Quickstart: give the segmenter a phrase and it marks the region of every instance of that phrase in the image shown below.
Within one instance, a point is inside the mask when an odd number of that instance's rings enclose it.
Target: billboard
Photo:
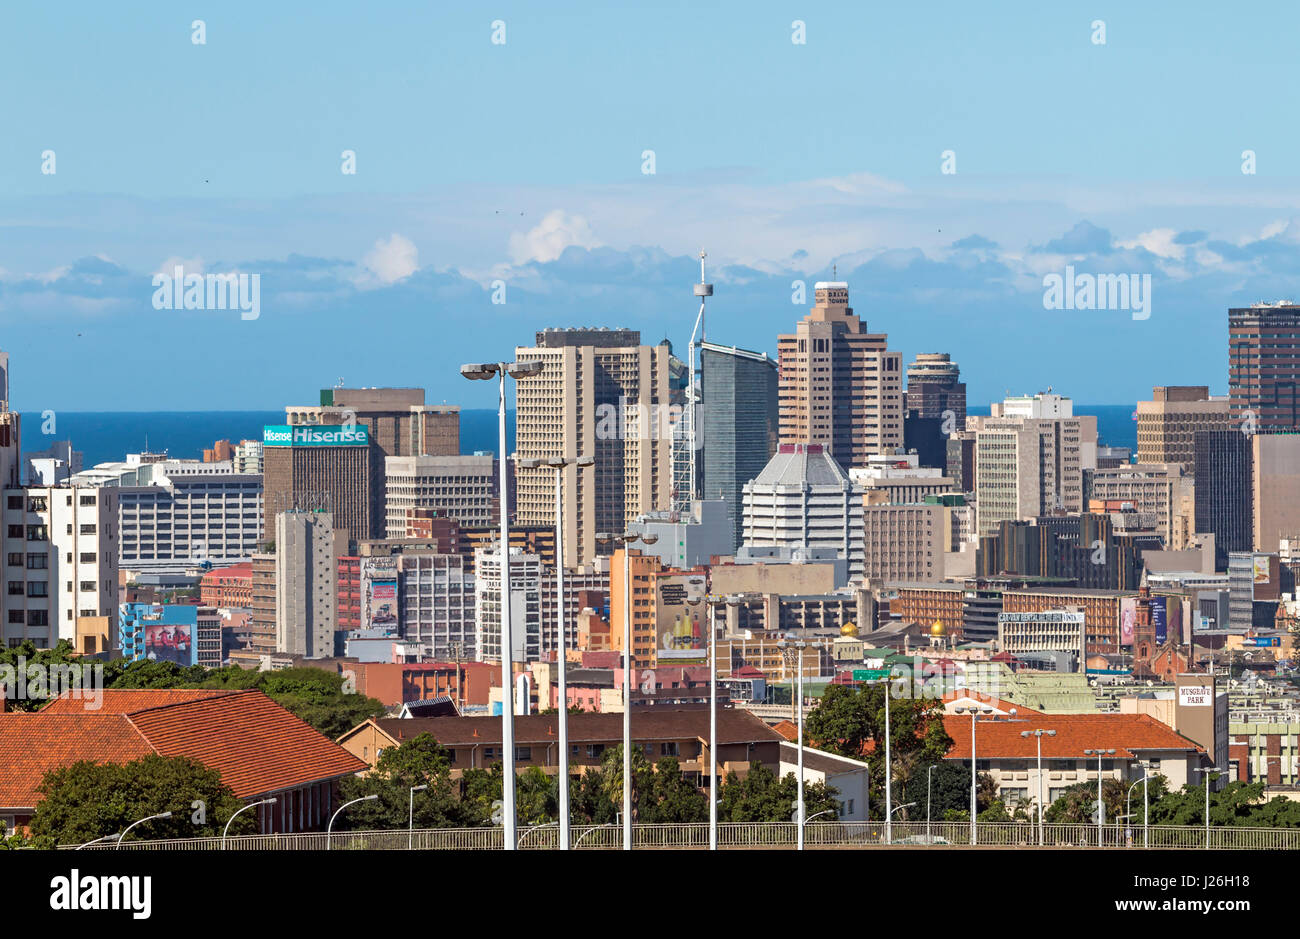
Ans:
[[[1191,706],[1196,707],[1209,706],[1213,705],[1213,688],[1209,686],[1197,686],[1186,685],[1178,687],[1178,706],[1187,707]]]
[[[287,447],[310,446],[366,446],[369,442],[367,426],[358,425],[264,425],[263,446]]]
[[[1162,645],[1167,641],[1168,631],[1167,604],[1167,596],[1150,596],[1150,603],[1151,617],[1157,645]]]
[[[145,640],[145,659],[152,661],[163,661],[185,666],[194,665],[194,654],[192,626],[187,623],[159,623],[144,624]]]
[[[1134,641],[1134,628],[1136,616],[1137,597],[1123,597],[1121,601],[1121,646],[1132,646]]]
[[[1252,558],[1253,583],[1257,585],[1267,585],[1270,581],[1270,567],[1268,555],[1257,555]]]
[[[701,573],[659,575],[656,579],[656,654],[658,665],[698,665],[707,663],[708,634],[710,607],[707,601],[708,587],[706,575]]]
[[[362,628],[379,629],[388,632],[397,631],[399,623],[397,560],[391,557],[363,558],[361,571],[362,579]]]

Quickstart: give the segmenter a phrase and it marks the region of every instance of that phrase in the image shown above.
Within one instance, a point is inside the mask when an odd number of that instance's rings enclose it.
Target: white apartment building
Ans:
[[[850,579],[856,581],[863,575],[863,490],[854,484],[822,444],[780,444],[777,453],[757,477],[745,485],[743,491],[744,545],[752,547],[831,548],[848,561]]]
[[[1181,464],[1144,464],[1138,463],[1111,468],[1097,469],[1090,474],[1090,500],[1130,502],[1138,513],[1154,515],[1156,532],[1169,550],[1182,550],[1188,547],[1194,524],[1194,480]]]
[[[849,477],[854,484],[866,490],[867,504],[886,503],[898,505],[921,503],[925,496],[958,491],[957,481],[944,475],[943,471],[937,468],[919,466],[917,453],[896,448],[887,453],[870,455],[867,466],[849,468]]]
[[[538,661],[541,653],[541,562],[537,555],[526,554],[517,548],[511,548],[509,557],[513,662]],[[501,565],[499,551],[494,547],[475,551],[475,610],[476,616],[475,651],[477,661],[501,661]]]
[[[332,514],[323,512],[294,511],[277,514],[275,519],[276,629],[276,651],[311,658],[329,657],[335,654],[337,560]]]
[[[422,657],[440,661],[461,660],[478,660],[475,575],[467,570],[466,559],[460,555],[403,553],[398,558],[401,635],[403,639],[418,646]],[[460,642],[458,656],[452,645]]]
[[[234,447],[233,470],[236,474],[261,475],[263,471],[263,457],[262,442],[258,440],[242,440]]]
[[[385,459],[386,478],[385,507],[387,538],[406,538],[406,510],[411,508],[432,509],[455,519],[464,527],[488,527],[498,522],[494,457],[491,453],[456,456],[390,456]]]
[[[1079,667],[1083,668],[1086,652],[1086,635],[1085,612],[1075,609],[1064,609],[1033,612],[1003,612],[998,615],[998,650],[1015,655],[1034,652],[1067,652],[1076,656]]]
[[[973,425],[976,433],[976,494],[978,534],[994,533],[1001,521],[1035,518],[1056,513],[1079,513],[1085,510],[1084,471],[1096,468],[1097,433],[1095,416],[1073,416],[1071,399],[1049,393],[1013,398],[992,405],[992,417],[968,417],[968,431]]]
[[[14,647],[29,639],[39,648],[53,647],[61,638],[76,643],[79,617],[116,617],[118,587],[117,536],[118,505],[116,492],[88,487],[5,488],[4,493],[4,526],[5,586],[0,624],[6,646]]]
[[[169,460],[150,454],[129,454],[126,461],[100,464],[72,477],[72,482],[116,489],[119,496],[119,565],[125,569],[155,573],[179,572],[208,560],[217,567],[249,562],[256,549],[262,526],[262,476],[236,472],[232,461]]]

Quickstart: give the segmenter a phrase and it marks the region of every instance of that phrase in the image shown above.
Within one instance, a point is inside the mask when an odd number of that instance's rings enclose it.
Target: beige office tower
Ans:
[[[596,533],[621,533],[641,514],[670,508],[672,480],[672,428],[681,411],[682,393],[670,383],[671,346],[666,342],[655,346],[641,345],[639,330],[583,329],[548,329],[536,334],[536,346],[516,348],[515,360],[542,362],[541,374],[519,379],[516,383],[516,458],[521,460],[594,455],[594,467],[566,469],[563,476],[564,514],[564,559],[567,567],[590,562],[597,556],[612,554],[613,546],[597,542]],[[520,526],[554,526],[555,478],[551,467],[527,469],[516,466],[516,524]]]
[[[1300,434],[1281,434],[1257,434],[1251,437],[1253,471],[1251,475],[1253,516],[1253,545],[1256,552],[1278,552],[1280,540],[1300,531]]]
[[[339,553],[330,512],[289,511],[275,515],[276,551],[276,594],[275,609],[276,651],[308,658],[329,657],[335,655],[336,595],[337,561]]]
[[[815,303],[808,315],[797,324],[795,333],[778,336],[779,380],[779,429],[781,445],[807,443],[823,445],[844,469],[866,465],[869,457],[903,445],[903,403],[901,353],[888,351],[886,334],[871,334],[849,306],[847,282],[819,282],[814,285]]]
[[[1153,400],[1136,402],[1137,436],[1137,462],[1144,464],[1178,463],[1189,473],[1194,471],[1195,463],[1193,448],[1195,432],[1232,429],[1235,425],[1230,413],[1230,402],[1228,396],[1209,396],[1208,386],[1158,386],[1153,388]]]
[[[1025,397],[1012,397],[991,406],[992,416],[968,419],[968,429],[975,424],[977,532],[981,535],[995,533],[1000,522],[1084,511],[1083,471],[1096,469],[1097,433],[1095,416],[1074,416],[1071,399],[1047,392]]]
[[[1155,515],[1157,532],[1169,550],[1183,550],[1191,546],[1191,537],[1194,532],[1194,480],[1181,464],[1145,464],[1139,463],[1096,469],[1091,475],[1089,511],[1105,511],[1104,502],[1131,503],[1138,513]]]

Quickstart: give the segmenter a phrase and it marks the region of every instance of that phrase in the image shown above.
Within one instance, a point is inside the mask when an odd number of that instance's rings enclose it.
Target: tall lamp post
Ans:
[[[954,709],[956,714],[969,713],[971,717],[971,760],[972,764],[971,775],[970,810],[970,844],[975,846],[977,839],[976,821],[977,807],[977,771],[976,748],[976,723],[978,715],[992,715],[993,708],[972,706],[959,706]]]
[[[622,546],[624,556],[623,587],[624,596],[623,637],[623,704],[624,708],[623,763],[623,850],[632,850],[631,745],[630,713],[631,709],[631,647],[632,637],[631,620],[632,614],[629,545],[637,540],[647,545],[653,545],[658,539],[657,535],[634,532],[618,533],[597,533],[597,540]]]
[[[719,598],[709,596],[708,648],[710,695],[709,782],[710,811],[709,816],[709,850],[717,850],[718,816],[717,785],[717,671],[716,656],[717,652],[716,633],[717,626],[714,620],[714,606]],[[740,599],[735,596],[727,596],[724,602],[730,606],[739,606]]]
[[[1205,849],[1210,849],[1210,785],[1214,778],[1224,774],[1224,770],[1212,766],[1210,767],[1191,767],[1191,772],[1199,773],[1203,781],[1205,792]]]
[[[327,827],[327,837],[326,850],[330,850],[332,835],[332,829],[334,822],[343,811],[350,806],[361,802],[377,800],[379,798],[378,794],[372,794],[367,796],[345,802],[339,809],[334,812]]]
[[[1026,738],[1032,735],[1036,738],[1037,748],[1037,787],[1039,846],[1044,846],[1044,811],[1043,794],[1042,757],[1041,742],[1044,735],[1055,737],[1056,730],[1037,729],[1033,731],[1021,731],[1022,738]]]
[[[502,682],[502,710],[503,788],[502,809],[505,850],[516,849],[516,805],[515,754],[513,726],[514,706],[513,683],[513,640],[510,611],[509,521],[508,514],[506,393],[505,380],[508,375],[516,380],[540,374],[544,366],[538,361],[481,363],[461,365],[460,373],[468,380],[489,380],[495,376],[499,378],[499,440],[500,594],[500,639]]]
[[[422,784],[416,786],[410,787],[408,795],[408,850],[413,850],[413,798],[415,792],[427,790],[428,784]]]
[[[555,470],[555,490],[557,609],[559,644],[557,659],[558,683],[558,746],[560,751],[558,797],[559,825],[559,849],[567,851],[570,847],[569,751],[567,719],[567,625],[565,613],[564,559],[563,546],[563,483],[564,471],[567,466],[589,467],[595,463],[594,456],[581,456],[572,458],[524,459],[517,461],[517,467],[531,469],[546,465]]]
[[[121,844],[127,834],[132,828],[150,821],[171,818],[173,813],[170,811],[152,815],[134,822],[127,826],[118,838],[115,846],[115,850],[120,849]]]
[[[245,811],[262,805],[275,804],[279,801],[276,796],[250,803],[237,810],[229,819],[223,829],[222,842],[222,846],[221,850],[225,850],[228,832],[231,824],[235,818],[241,813]]]
[[[793,641],[783,637],[777,644],[787,663],[795,661],[797,712],[797,824],[797,850],[804,850],[804,829],[805,809],[804,786],[804,741],[803,724],[804,718],[803,695],[803,651],[807,645],[803,640]]]
[[[1142,782],[1144,790],[1143,811],[1143,848],[1149,848],[1149,769],[1146,763],[1140,760],[1133,765],[1142,768],[1143,776],[1138,782]],[[1137,783],[1136,781],[1129,789],[1128,795],[1131,795],[1132,789]],[[1126,812],[1129,811],[1126,796]]]
[[[1098,847],[1104,847],[1104,814],[1102,763],[1103,756],[1113,756],[1117,752],[1113,749],[1086,749],[1082,752],[1087,756],[1096,756],[1098,760],[1098,791],[1097,814],[1098,836]]]
[[[933,844],[931,832],[931,786],[932,774],[938,764],[931,764],[927,769],[927,821],[926,838],[928,846]]]

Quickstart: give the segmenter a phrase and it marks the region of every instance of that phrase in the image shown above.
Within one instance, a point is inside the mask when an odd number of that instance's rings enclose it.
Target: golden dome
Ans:
[[[841,627],[840,632],[841,636],[848,637],[857,637],[859,633],[858,627],[852,622],[845,622]]]
[[[929,631],[932,636],[942,636],[946,634],[946,630],[942,621],[937,619],[936,620]]]

